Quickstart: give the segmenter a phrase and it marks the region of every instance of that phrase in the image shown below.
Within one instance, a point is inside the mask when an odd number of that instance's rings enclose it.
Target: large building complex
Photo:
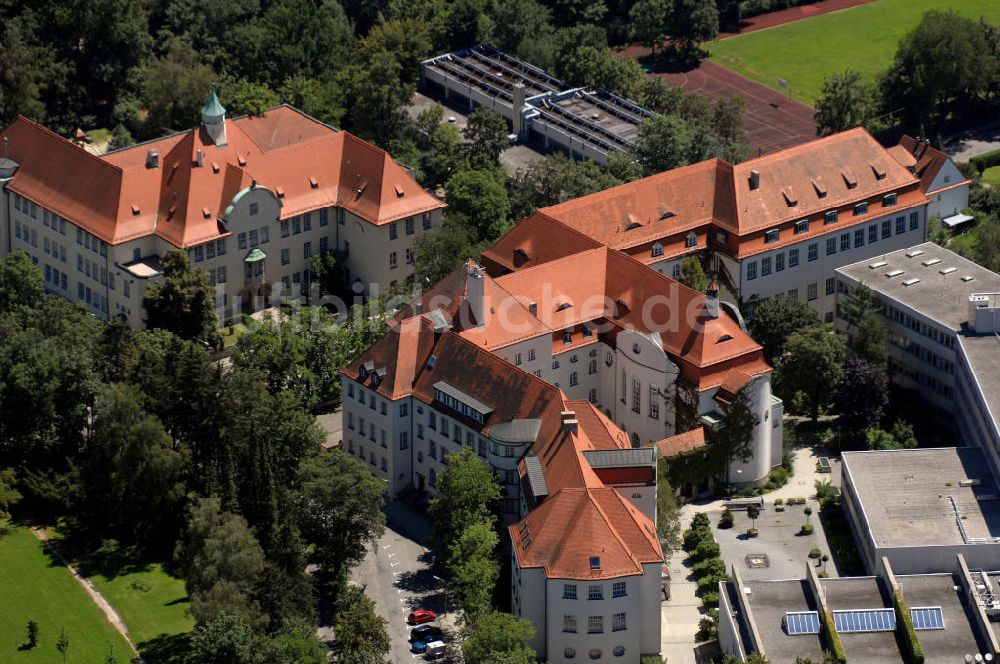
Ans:
[[[451,103],[457,102],[471,110],[478,106],[489,108],[502,116],[509,122],[516,137],[547,150],[559,150],[574,158],[591,160],[604,164],[610,152],[630,152],[635,146],[639,123],[654,113],[632,101],[606,91],[572,87],[544,71],[487,45],[479,46],[437,56],[421,63],[421,87]]]
[[[1000,276],[936,244],[923,243],[839,268],[837,272],[839,298],[846,298],[855,286],[865,283],[881,306],[881,313],[888,332],[889,372],[893,382],[920,395],[945,423],[954,425],[965,444],[980,446],[995,475],[1000,476],[1000,343]],[[846,321],[838,319],[838,329],[849,334],[851,330]]]
[[[679,277],[681,260],[690,255],[700,256],[728,295],[740,300],[745,313],[752,313],[753,302],[780,295],[810,303],[828,322],[833,320],[835,301],[835,268],[925,241],[928,216],[949,214],[967,206],[968,184],[946,156],[922,143],[914,143],[919,159],[903,144],[887,151],[862,129],[855,129],[734,165],[717,158],[670,171],[540,210],[524,221],[484,255],[486,261],[506,269],[534,263],[539,257],[573,251],[580,246],[610,246],[665,274]]]
[[[31,121],[19,117],[1,133],[6,157],[0,167],[0,253],[23,250],[43,269],[47,290],[86,304],[89,312],[106,319],[117,315],[137,327],[143,323],[142,298],[147,283],[161,275],[160,258],[171,247],[188,251],[193,266],[206,272],[216,289],[221,319],[269,305],[308,287],[310,256],[337,249],[347,256],[348,282],[362,285],[361,291],[387,287],[412,273],[414,238],[440,225],[444,204],[425,192],[405,168],[383,151],[347,133],[329,127],[285,105],[258,116],[229,119],[214,93],[202,111],[202,124],[190,130],[97,157]]]

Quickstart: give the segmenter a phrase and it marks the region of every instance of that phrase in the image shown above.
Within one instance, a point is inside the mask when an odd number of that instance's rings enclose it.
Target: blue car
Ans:
[[[412,652],[420,654],[426,652],[427,648],[427,642],[423,640],[417,639],[412,642],[411,646]]]

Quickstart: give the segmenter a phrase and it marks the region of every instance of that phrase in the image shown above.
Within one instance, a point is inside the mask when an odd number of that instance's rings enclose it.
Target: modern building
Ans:
[[[961,553],[971,569],[1000,570],[1000,493],[983,451],[975,447],[845,452],[842,456],[842,484],[843,504],[863,561],[870,572],[874,572],[882,558],[887,558],[898,572],[913,574],[938,572],[950,569],[956,554]]]
[[[560,150],[573,158],[588,159],[604,164],[610,152],[630,152],[635,146],[639,123],[654,113],[632,101],[606,91],[572,87],[544,71],[487,45],[478,46],[437,56],[421,63],[421,88],[449,103],[457,103],[471,110],[481,106],[495,111],[510,123],[513,135],[545,150]]]
[[[794,664],[800,656],[823,662],[824,653],[833,649],[833,641],[840,641],[847,661],[869,664],[897,664],[914,661],[907,656],[910,637],[900,616],[908,613],[915,638],[928,664],[946,664],[952,662],[991,661],[1000,651],[994,631],[995,625],[986,614],[978,588],[980,577],[970,570],[960,554],[952,557],[946,571],[933,574],[906,575],[898,572],[890,561],[882,560],[874,576],[821,579],[808,562],[805,579],[743,581],[738,569],[733,569],[733,581],[720,583],[719,640],[723,652],[744,659],[754,651],[762,654],[773,664]]]
[[[996,477],[1000,475],[1000,369],[1000,343],[996,336],[1000,329],[1000,276],[936,244],[923,243],[838,268],[838,299],[843,300],[857,284],[866,284],[882,307],[882,316],[888,332],[889,372],[893,382],[918,394],[943,421],[954,426],[965,444],[980,446]],[[848,323],[838,317],[837,326],[840,331],[850,334]]]
[[[257,117],[228,118],[213,91],[198,127],[98,157],[22,116],[1,132],[5,159],[0,167],[0,253],[25,250],[44,271],[47,290],[86,305],[89,312],[106,319],[115,315],[140,328],[143,319],[142,296],[148,283],[161,277],[160,257],[171,247],[188,251],[193,266],[206,272],[216,291],[220,319],[259,309],[304,290],[309,282],[310,256],[337,249],[346,255],[347,280],[360,292],[386,288],[412,273],[414,239],[440,225],[444,204],[424,191],[407,170],[383,151],[351,135],[325,125],[288,106],[279,106]]]
[[[714,159],[669,171],[543,209],[522,222],[483,255],[487,264],[508,270],[572,251],[581,246],[603,245],[616,249],[668,276],[679,277],[681,260],[698,255],[709,273],[715,275],[725,296],[735,299],[745,314],[750,314],[756,301],[781,295],[809,303],[828,321],[833,321],[835,302],[835,268],[924,242],[929,209],[940,215],[967,205],[968,183],[944,154],[924,164],[932,150],[920,143],[917,158],[903,145],[886,150],[862,129],[854,129],[737,164]]]

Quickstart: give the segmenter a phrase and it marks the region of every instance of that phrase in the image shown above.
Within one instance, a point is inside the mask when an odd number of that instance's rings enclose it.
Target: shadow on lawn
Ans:
[[[139,643],[138,648],[143,658],[147,664],[184,664],[189,646],[189,633],[172,635],[162,634],[152,639]]]
[[[150,571],[154,561],[144,560],[142,555],[135,547],[124,547],[114,540],[104,540],[98,549],[93,549],[93,543],[84,539],[69,535],[52,542],[61,555],[74,564],[82,576],[89,577],[100,575],[110,581],[119,576]],[[48,546],[45,550],[50,559],[50,565],[62,567],[62,563]]]

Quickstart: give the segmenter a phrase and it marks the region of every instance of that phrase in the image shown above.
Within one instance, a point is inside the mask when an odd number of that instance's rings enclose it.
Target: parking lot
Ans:
[[[366,586],[367,595],[375,602],[377,612],[388,621],[387,627],[392,646],[389,659],[393,662],[423,661],[423,656],[411,652],[408,639],[411,626],[406,623],[406,616],[412,609],[423,608],[435,611],[440,618],[434,624],[445,630],[446,642],[453,641],[449,637],[454,634],[453,617],[447,612],[450,608],[444,589],[444,584],[432,567],[431,555],[426,548],[431,529],[429,521],[425,515],[402,503],[394,502],[387,507],[388,523],[384,536],[370,549],[366,559],[351,572],[351,582]]]

